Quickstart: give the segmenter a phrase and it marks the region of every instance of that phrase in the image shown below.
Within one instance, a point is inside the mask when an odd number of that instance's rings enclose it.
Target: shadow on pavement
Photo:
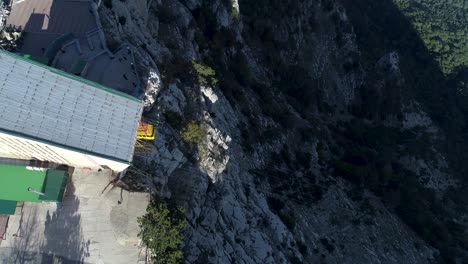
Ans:
[[[59,261],[59,263],[83,263],[84,258],[89,256],[89,247],[90,241],[83,241],[81,229],[81,215],[77,213],[80,203],[79,199],[74,194],[75,188],[72,182],[70,181],[62,204],[60,204],[56,211],[52,213],[48,211],[46,216],[44,234],[46,243],[41,247],[42,257],[42,263],[56,263],[53,261]]]

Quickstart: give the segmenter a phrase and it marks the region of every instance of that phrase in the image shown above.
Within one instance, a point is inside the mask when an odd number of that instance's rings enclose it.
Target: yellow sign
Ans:
[[[155,129],[153,125],[142,122],[140,122],[138,129],[137,135],[137,139],[150,140],[154,140],[155,138]]]

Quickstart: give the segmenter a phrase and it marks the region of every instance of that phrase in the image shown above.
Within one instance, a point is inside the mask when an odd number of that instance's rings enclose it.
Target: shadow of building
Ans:
[[[90,241],[84,241],[82,235],[81,216],[78,212],[80,201],[74,194],[74,184],[70,181],[69,186],[68,184],[64,200],[52,214],[48,211],[46,216],[44,233],[45,243],[41,246],[42,258],[42,263],[54,263],[58,261],[61,263],[84,263],[84,258],[89,256],[89,247]]]

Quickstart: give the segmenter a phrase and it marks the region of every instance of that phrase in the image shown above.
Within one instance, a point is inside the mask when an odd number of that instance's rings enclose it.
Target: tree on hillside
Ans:
[[[192,121],[187,124],[187,125],[181,132],[181,136],[184,141],[189,144],[198,144],[202,143],[205,138],[206,138],[207,132],[205,128],[200,124],[195,122],[196,121]]]
[[[181,246],[184,238],[185,220],[183,209],[169,206],[165,202],[157,201],[153,201],[148,207],[145,215],[139,218],[138,220],[141,230],[139,234],[143,242],[152,252],[152,259],[158,264],[178,264],[183,262],[183,254],[181,250]]]

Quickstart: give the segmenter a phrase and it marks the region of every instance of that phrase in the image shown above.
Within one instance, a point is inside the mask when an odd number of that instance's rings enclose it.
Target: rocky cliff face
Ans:
[[[422,238],[394,212],[391,198],[381,200],[377,185],[368,187],[372,173],[388,177],[399,168],[415,175],[421,184],[436,191],[439,197],[458,184],[443,153],[437,149],[436,142],[444,137],[444,133],[425,111],[421,102],[404,89],[405,81],[398,50],[382,51],[373,63],[368,63],[367,51],[361,48],[346,6],[336,1],[319,1],[136,0],[132,1],[106,1],[100,8],[101,22],[110,43],[128,42],[132,45],[143,81],[148,84],[144,98],[147,108],[146,119],[159,121],[157,140],[148,148],[138,149],[135,163],[155,176],[150,182],[153,190],[161,196],[173,199],[184,205],[189,226],[184,247],[186,263],[431,263],[440,254],[439,250]],[[379,133],[389,133],[409,133],[415,138],[425,138],[427,144],[417,151],[404,151],[408,142],[400,142],[398,146],[381,138]],[[184,143],[180,132],[190,120],[199,123],[207,133],[196,145]],[[192,66],[194,60],[203,62],[216,70],[216,81],[200,82]],[[370,167],[368,155],[375,157],[376,168]],[[457,215],[458,219],[466,219],[466,215]],[[390,146],[381,150],[377,146]]]

